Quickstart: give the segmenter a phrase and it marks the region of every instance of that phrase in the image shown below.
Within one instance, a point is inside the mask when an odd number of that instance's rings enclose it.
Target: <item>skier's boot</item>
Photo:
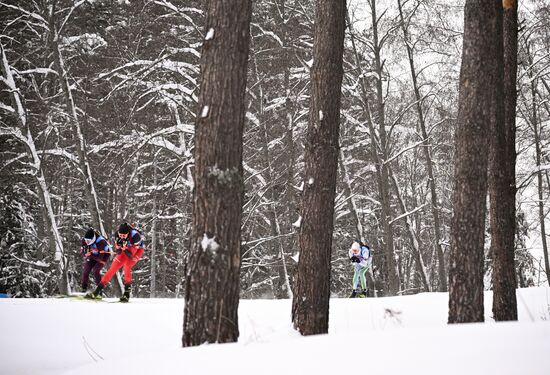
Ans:
[[[361,293],[359,294],[359,298],[367,298],[367,295],[368,289],[362,289]]]
[[[123,294],[119,301],[124,303],[129,302],[130,294],[130,290],[131,286],[129,285],[125,285],[125,289]]]
[[[102,293],[104,286],[100,284],[99,284],[95,290],[91,293],[86,294],[84,298],[89,299],[101,299],[102,297]]]
[[[351,294],[349,298],[356,298],[357,296],[357,290],[355,289],[353,289]]]

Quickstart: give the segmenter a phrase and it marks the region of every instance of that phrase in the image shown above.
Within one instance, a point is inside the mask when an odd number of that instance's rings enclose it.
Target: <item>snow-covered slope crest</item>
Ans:
[[[0,299],[0,361],[2,374],[64,374],[69,375],[148,374],[316,374],[339,374],[359,371],[371,374],[461,374],[513,374],[548,375],[550,366],[550,290],[546,288],[518,289],[519,322],[495,324],[491,318],[491,293],[485,293],[486,324],[446,325],[448,297],[446,293],[434,293],[411,296],[371,299],[331,299],[329,334],[303,338],[292,329],[290,321],[290,300],[241,300],[239,310],[240,339],[237,344],[208,345],[192,348],[181,348],[183,300],[167,299],[135,299],[129,304],[82,301],[67,299]]]

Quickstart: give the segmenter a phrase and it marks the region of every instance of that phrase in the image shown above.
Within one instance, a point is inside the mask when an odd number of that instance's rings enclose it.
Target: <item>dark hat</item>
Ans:
[[[93,228],[89,228],[86,232],[86,234],[84,236],[85,239],[93,239],[95,236],[95,232]]]
[[[129,233],[130,231],[130,226],[126,223],[121,223],[118,229],[118,233],[125,234]]]

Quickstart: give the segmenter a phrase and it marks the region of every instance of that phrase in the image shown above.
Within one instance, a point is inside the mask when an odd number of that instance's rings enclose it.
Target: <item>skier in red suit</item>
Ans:
[[[119,226],[115,241],[115,250],[118,254],[113,260],[109,269],[102,278],[97,288],[88,298],[100,298],[102,291],[105,286],[122,266],[124,270],[124,291],[123,295],[120,299],[121,302],[128,302],[130,297],[130,291],[132,280],[132,269],[141,258],[143,254],[144,250],[142,237],[139,231],[126,223],[123,223]]]

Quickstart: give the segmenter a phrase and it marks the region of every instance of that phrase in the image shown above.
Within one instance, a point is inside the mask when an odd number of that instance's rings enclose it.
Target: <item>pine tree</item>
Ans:
[[[499,13],[502,30],[503,39],[497,40],[498,53],[501,60],[499,69],[500,75],[496,92],[489,158],[489,179],[490,201],[491,235],[491,248],[490,252],[493,258],[493,318],[498,321],[509,320],[517,320],[516,277],[514,259],[515,255],[516,195],[515,175],[516,159],[515,141],[516,115],[517,39],[517,5],[516,0],[503,2],[504,10],[504,23]]]
[[[303,335],[328,333],[328,314],[329,306],[332,238],[334,223],[334,206],[339,149],[340,102],[343,71],[343,48],[346,4],[344,0],[316,0],[314,43],[314,64],[311,72],[312,98],[309,115],[309,123],[305,155],[305,179],[301,210],[302,217],[299,236],[300,254],[296,284],[292,307],[292,319],[295,327]]]
[[[483,1],[469,0],[465,3],[463,54],[460,77],[458,127],[456,131],[455,186],[453,197],[454,214],[451,225],[451,246],[449,280],[449,323],[472,322],[480,322],[484,320],[483,300],[483,276],[488,157],[484,150],[488,150],[490,127],[494,108],[493,101],[496,88],[496,77],[499,73],[498,51],[494,46],[497,40],[502,37],[501,23],[497,20],[501,5],[499,0]]]
[[[245,113],[245,94],[248,56],[249,52],[249,28],[251,16],[251,0],[242,0],[229,3],[222,0],[209,0],[207,6],[207,15],[204,41],[201,58],[201,79],[195,135],[195,190],[193,210],[193,229],[185,280],[185,304],[182,346],[200,345],[206,342],[234,342],[239,338],[238,319],[241,225],[243,187],[242,144]]]

